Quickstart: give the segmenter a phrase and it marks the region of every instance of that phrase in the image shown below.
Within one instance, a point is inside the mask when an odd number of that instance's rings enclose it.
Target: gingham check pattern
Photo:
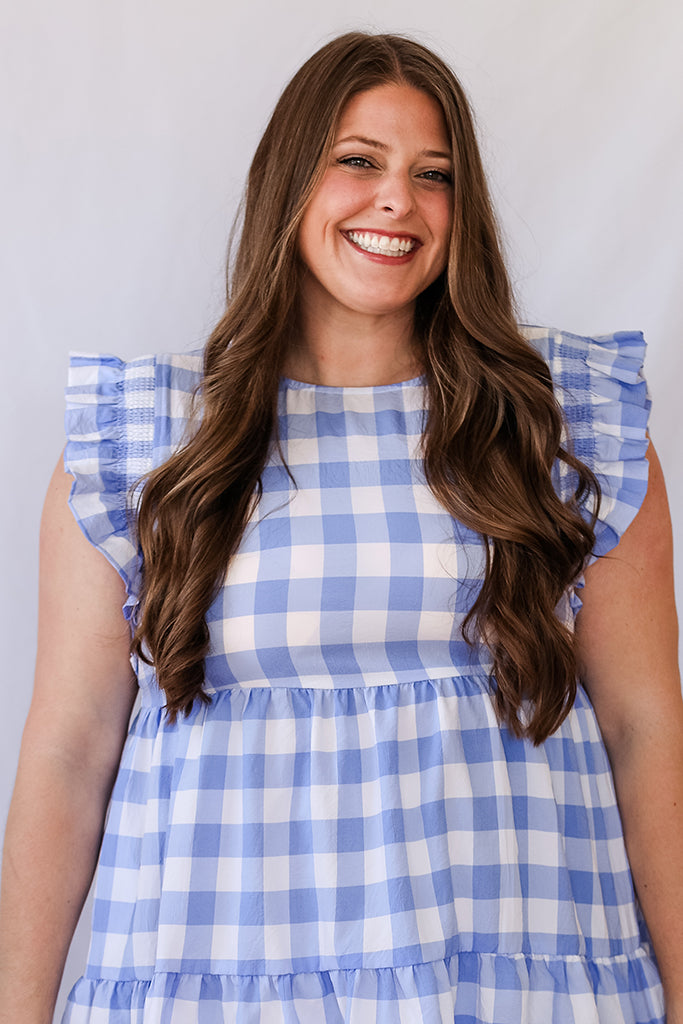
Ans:
[[[141,706],[133,722],[113,795],[100,859],[89,966],[73,992],[65,1021],[178,1022],[452,1021],[477,1023],[663,1022],[660,982],[647,945],[642,939],[608,764],[592,710],[583,690],[563,727],[539,749],[513,738],[496,723],[488,690],[487,652],[467,649],[458,629],[479,585],[483,557],[477,536],[448,518],[424,484],[419,455],[425,391],[420,380],[375,388],[341,389],[282,382],[280,423],[283,451],[297,487],[274,456],[264,474],[264,497],[209,615],[212,643],[206,674],[213,702],[169,727],[151,671],[140,667]],[[145,358],[125,365],[110,357],[75,356],[70,384],[67,465],[77,478],[71,504],[82,527],[126,579],[131,613],[139,577],[124,496],[142,472],[166,458],[182,436],[188,397],[199,376],[198,355]],[[647,398],[640,372],[643,339],[631,333],[593,341],[533,328],[527,333],[551,367],[576,453],[599,473],[605,492],[596,552],[609,550],[632,517],[644,494]]]

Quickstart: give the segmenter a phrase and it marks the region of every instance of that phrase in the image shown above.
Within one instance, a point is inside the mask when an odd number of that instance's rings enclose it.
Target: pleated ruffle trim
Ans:
[[[278,975],[231,975],[158,973],[146,980],[80,979],[72,991],[63,1024],[151,1024],[186,1021],[201,1024],[339,1024],[404,1024],[407,1020],[432,1024],[607,1024],[664,1024],[663,996],[657,973],[649,953],[641,948],[632,955],[590,960],[582,957],[553,958],[464,952],[446,960],[395,968],[316,972]]]

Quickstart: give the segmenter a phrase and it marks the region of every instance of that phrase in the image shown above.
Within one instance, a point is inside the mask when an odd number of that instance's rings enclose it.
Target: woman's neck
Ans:
[[[301,309],[299,333],[291,342],[285,365],[285,373],[288,377],[308,383],[331,386],[373,386],[393,383],[414,378],[422,372],[420,347],[415,338],[413,309],[402,310],[390,315],[366,316],[349,311],[347,315],[318,317],[314,310]]]

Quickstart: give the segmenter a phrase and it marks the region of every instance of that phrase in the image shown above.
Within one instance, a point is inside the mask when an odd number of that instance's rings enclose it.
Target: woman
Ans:
[[[48,1021],[69,938],[89,883],[115,776],[100,858],[89,967],[71,994],[65,1021],[280,1021],[663,1022],[681,1021],[681,795],[683,716],[676,666],[668,514],[659,464],[647,443],[641,338],[630,333],[594,341],[516,324],[466,100],[448,68],[424,47],[403,38],[352,33],[313,55],[285,90],[254,158],[227,310],[202,355],[149,357],[125,365],[110,357],[74,360],[65,473],[58,469],[48,494],[42,536],[41,635],[35,696],[26,731],[6,847],[3,1021]],[[657,965],[636,903],[621,828],[623,822],[635,884],[656,952]],[[141,702],[124,740],[137,687]]]

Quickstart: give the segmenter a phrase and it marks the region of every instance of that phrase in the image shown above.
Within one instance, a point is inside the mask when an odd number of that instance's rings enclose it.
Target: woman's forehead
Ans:
[[[338,144],[347,138],[376,143],[381,150],[385,138],[396,137],[407,131],[424,138],[428,149],[435,149],[441,155],[450,156],[450,142],[443,110],[439,102],[429,93],[408,84],[385,83],[357,93],[350,98],[342,110],[334,134],[334,143]]]

